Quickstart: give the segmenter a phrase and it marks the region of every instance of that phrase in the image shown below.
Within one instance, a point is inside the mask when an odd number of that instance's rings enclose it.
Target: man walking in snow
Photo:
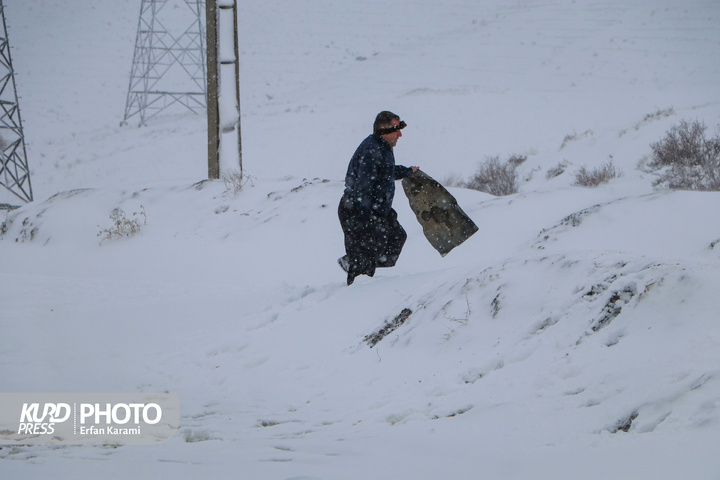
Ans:
[[[345,180],[346,187],[338,209],[338,213],[344,236],[346,255],[337,260],[347,275],[347,285],[352,284],[356,276],[364,274],[373,277],[376,268],[394,266],[408,236],[397,220],[397,214],[392,205],[395,189],[394,181],[410,176],[419,167],[406,167],[395,164],[393,149],[407,124],[389,110],[378,113],[373,126],[373,133],[362,142],[355,152],[350,161]]]

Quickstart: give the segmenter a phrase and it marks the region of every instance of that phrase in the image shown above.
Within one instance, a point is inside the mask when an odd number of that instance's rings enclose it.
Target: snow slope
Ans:
[[[134,478],[367,479],[719,478],[720,358],[717,353],[720,276],[720,193],[653,191],[652,176],[641,169],[654,143],[679,119],[702,119],[714,131],[720,111],[720,6],[715,2],[474,1],[424,2],[243,2],[240,11],[244,168],[254,178],[237,194],[220,181],[205,181],[205,118],[191,115],[162,116],[146,127],[120,126],[140,2],[5,2],[36,201],[0,216],[0,374],[3,392],[174,392],[181,398],[181,430],[163,445],[118,447],[1,447],[0,472],[3,478]],[[468,177],[486,156],[525,155],[520,193],[502,198],[457,188],[451,190],[481,231],[443,259],[426,242],[399,188],[395,204],[409,238],[398,265],[347,287],[335,260],[343,251],[336,211],[347,161],[380,109],[398,112],[409,124],[395,151],[399,164],[418,165],[435,178]],[[573,186],[575,171],[611,160],[624,175],[595,190]],[[113,210],[135,222],[140,232],[125,238],[103,238],[113,227]],[[413,311],[404,323],[372,347],[367,340],[406,309]],[[566,172],[550,179],[546,173],[562,163]]]

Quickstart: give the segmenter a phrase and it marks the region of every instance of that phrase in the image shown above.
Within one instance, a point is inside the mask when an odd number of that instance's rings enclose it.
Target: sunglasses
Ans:
[[[384,128],[377,130],[380,135],[390,134],[405,128],[407,126],[406,122],[405,122],[401,120],[398,125]]]

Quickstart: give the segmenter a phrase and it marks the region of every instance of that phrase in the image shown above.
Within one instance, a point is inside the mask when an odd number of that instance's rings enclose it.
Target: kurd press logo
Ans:
[[[0,394],[0,444],[142,444],[163,442],[175,433],[179,423],[179,401],[175,394],[129,394],[125,393],[111,394],[14,394]]]

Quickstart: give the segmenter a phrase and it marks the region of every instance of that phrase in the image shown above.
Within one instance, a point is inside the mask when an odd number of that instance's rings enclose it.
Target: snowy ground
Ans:
[[[682,119],[701,119],[714,131],[720,119],[720,4],[714,1],[656,2],[535,1],[351,2],[325,0],[241,2],[240,15],[244,168],[254,179],[235,195],[220,181],[206,182],[206,119],[184,114],[159,117],[146,127],[121,125],[140,2],[48,0],[40,2],[5,2],[36,201],[0,216],[0,375],[2,392],[175,392],[181,400],[180,432],[161,445],[118,447],[1,447],[0,474],[3,478],[54,478],[433,479],[638,479],[720,479],[720,324],[720,193],[653,191],[653,176],[638,168],[648,161],[651,144]],[[481,231],[443,259],[427,244],[400,188],[394,204],[410,237],[398,265],[347,287],[335,261],[344,251],[336,211],[348,159],[381,109],[395,110],[409,124],[395,152],[399,164],[420,166],[436,179],[467,178],[487,156],[526,155],[520,193],[502,198],[457,188],[451,190]],[[594,189],[573,186],[575,171],[611,160],[624,173],[620,178]],[[102,238],[117,207],[141,229],[130,238]],[[406,322],[372,348],[363,340],[407,309],[413,310]],[[547,173],[561,164],[566,172],[550,179]]]

